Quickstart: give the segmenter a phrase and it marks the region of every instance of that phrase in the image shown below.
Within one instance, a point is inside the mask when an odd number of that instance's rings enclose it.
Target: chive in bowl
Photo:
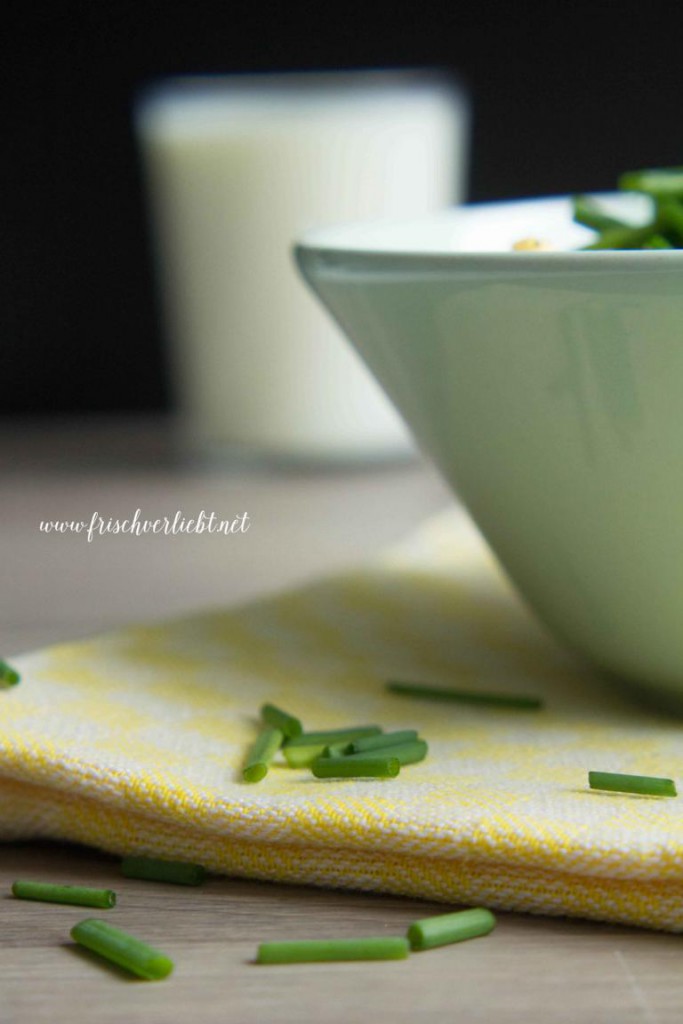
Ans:
[[[302,275],[345,332],[407,422],[424,452],[430,456],[466,507],[518,590],[555,636],[597,666],[683,713],[683,249],[581,251],[595,233],[573,222],[570,197],[463,206],[415,222],[350,225],[308,231],[293,250]],[[643,195],[618,193],[593,196],[607,212],[637,226],[647,217],[649,200]],[[549,244],[551,251],[514,251],[513,244],[530,236]]]

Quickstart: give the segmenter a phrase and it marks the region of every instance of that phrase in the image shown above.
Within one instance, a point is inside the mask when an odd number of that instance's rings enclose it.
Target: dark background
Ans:
[[[166,409],[169,401],[139,165],[131,128],[131,103],[138,88],[158,76],[178,73],[435,66],[454,70],[470,91],[473,104],[473,138],[468,199],[477,200],[611,188],[622,169],[683,163],[683,69],[680,16],[676,5],[566,4],[413,3],[409,7],[380,3],[318,4],[217,2],[59,3],[37,5],[25,1],[4,6],[0,47],[2,157],[0,172],[0,373],[2,377],[2,415]]]

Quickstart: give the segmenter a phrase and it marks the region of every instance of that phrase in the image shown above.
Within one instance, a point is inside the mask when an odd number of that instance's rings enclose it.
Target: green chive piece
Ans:
[[[643,243],[642,248],[646,250],[669,250],[675,248],[675,247],[667,238],[660,234],[653,234]]]
[[[202,884],[206,875],[205,869],[197,864],[168,861],[140,856],[130,856],[124,858],[121,863],[121,871],[122,875],[129,878],[183,885],[196,886]]]
[[[396,777],[400,771],[400,761],[395,757],[380,757],[367,755],[363,757],[359,756],[339,757],[318,757],[311,766],[313,775],[318,778],[358,778],[362,777],[389,778]]]
[[[672,779],[605,772],[589,771],[588,775],[590,788],[615,792],[629,793],[645,795],[676,797],[677,793],[675,784]]]
[[[595,201],[584,195],[577,195],[572,197],[573,215],[574,221],[584,226],[600,232],[607,230],[628,228],[629,226],[622,221],[603,213]]]
[[[282,747],[282,752],[289,767],[296,768],[309,767],[317,758],[321,756],[326,748],[324,744],[316,745],[286,745]]]
[[[12,892],[15,897],[29,900],[96,907],[106,909],[114,907],[116,903],[116,894],[110,890],[68,885],[18,880],[13,883]]]
[[[91,918],[80,922],[71,929],[71,937],[78,943],[123,968],[147,980],[158,980],[167,977],[173,970],[173,962],[168,956],[125,932],[101,920]]]
[[[256,961],[261,964],[287,964],[291,963],[372,960],[404,959],[408,956],[409,948],[408,940],[400,937],[380,937],[373,938],[326,940],[301,940],[263,943],[259,946]]]
[[[20,674],[7,663],[0,659],[0,688],[8,688],[17,685],[21,679]]]
[[[418,739],[374,750],[364,751],[347,755],[347,760],[354,761],[358,759],[371,757],[396,758],[401,765],[416,763],[425,759],[428,752],[428,746],[425,740]]]
[[[659,220],[664,237],[675,243],[674,247],[679,247],[683,246],[683,205],[681,202],[667,199],[663,200],[658,203],[658,212]]]
[[[618,181],[618,187],[623,190],[642,192],[656,198],[683,198],[683,167],[672,167],[670,168],[659,168],[627,172],[621,175]]]
[[[286,743],[286,747],[311,745],[323,747],[332,744],[344,742],[350,742],[358,738],[382,734],[382,728],[376,725],[368,725],[328,730],[305,732]]]
[[[622,250],[636,250],[641,249],[643,245],[657,230],[657,224],[654,222],[641,227],[614,228],[605,230],[596,241],[583,247],[583,251]]]
[[[286,741],[282,749],[283,754],[290,767],[309,767],[329,746],[340,746],[358,738],[382,734],[381,727],[374,725],[369,725],[329,730],[315,731],[304,733],[294,739]]]
[[[379,735],[375,736],[362,737],[349,743],[352,749],[348,753],[357,753],[389,747],[419,739],[418,734],[416,730],[399,730],[393,732],[383,733]]]
[[[627,224],[604,213],[592,197],[577,195],[572,198],[574,220],[599,232],[599,237],[592,243],[583,247],[583,251],[620,250],[661,250],[683,248],[683,167],[649,169],[627,172],[618,179],[618,187],[623,190],[640,192],[648,196],[653,202],[653,211],[647,224],[639,227]]]
[[[495,917],[489,910],[482,908],[473,909],[440,915],[414,922],[410,925],[407,934],[411,949],[415,951],[421,951],[485,935],[491,932],[496,923]]]
[[[351,753],[351,744],[345,743],[327,745],[323,750],[320,756],[328,758],[331,757],[343,757],[350,753]]]
[[[397,681],[390,681],[386,684],[388,690],[394,693],[406,696],[439,700],[521,709],[537,709],[543,707],[543,699],[533,696],[471,691],[450,688],[440,687],[417,683]]]
[[[303,727],[299,719],[282,710],[271,704],[268,703],[261,706],[261,717],[266,724],[281,731],[289,740],[300,736],[303,731]]]
[[[243,771],[243,779],[248,782],[259,782],[266,776],[270,762],[281,747],[285,736],[281,730],[267,725],[261,731],[249,751]]]

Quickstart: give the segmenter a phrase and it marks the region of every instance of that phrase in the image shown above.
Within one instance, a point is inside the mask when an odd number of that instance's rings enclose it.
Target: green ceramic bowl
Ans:
[[[360,225],[308,232],[294,247],[302,274],[344,330],[403,415],[421,445],[451,483],[519,590],[553,632],[599,666],[670,698],[683,697],[683,251],[579,252],[593,234],[573,224],[568,199],[552,199],[464,207],[415,223]],[[635,195],[597,196],[614,212],[636,222],[643,217],[649,200]],[[528,235],[548,240],[557,252],[511,252],[512,242]]]

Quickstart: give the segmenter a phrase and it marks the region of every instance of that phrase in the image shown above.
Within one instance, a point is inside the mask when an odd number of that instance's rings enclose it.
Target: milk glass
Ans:
[[[383,459],[406,455],[415,450],[401,419],[327,314],[321,310],[296,273],[291,254],[291,242],[306,229],[320,225],[423,215],[460,201],[464,193],[469,111],[463,91],[448,77],[424,71],[189,77],[159,82],[138,99],[135,121],[144,163],[182,447],[191,452],[220,457],[240,455],[315,462]]]

